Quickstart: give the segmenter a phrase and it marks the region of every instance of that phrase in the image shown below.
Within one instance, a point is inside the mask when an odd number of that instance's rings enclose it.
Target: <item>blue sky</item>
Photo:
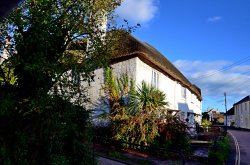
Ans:
[[[200,87],[202,91],[203,101],[203,112],[210,108],[217,108],[223,112],[225,111],[224,98],[224,92],[227,92],[227,109],[231,108],[233,104],[249,94],[250,96],[250,4],[250,0],[124,0],[124,4],[116,10],[120,17],[125,18],[133,25],[140,22],[141,26],[132,34],[142,41],[149,43],[161,52],[168,59],[193,83]]]

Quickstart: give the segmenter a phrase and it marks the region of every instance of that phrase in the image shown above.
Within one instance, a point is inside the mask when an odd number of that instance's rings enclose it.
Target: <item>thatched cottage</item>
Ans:
[[[198,87],[194,85],[165,57],[158,51],[154,48],[148,44],[140,41],[131,35],[127,34],[123,38],[119,44],[119,49],[113,56],[111,60],[110,65],[113,70],[116,77],[121,75],[127,72],[129,76],[135,80],[135,84],[139,86],[143,80],[152,85],[156,87],[162,91],[166,93],[169,104],[168,111],[179,114],[181,120],[186,121],[194,125],[196,122],[200,124],[201,122],[201,118],[202,100],[201,91]],[[89,95],[93,103],[97,102],[101,95],[103,95],[103,91],[101,90],[101,86],[104,82],[103,69],[97,69],[95,72],[95,79],[91,86],[89,91]]]

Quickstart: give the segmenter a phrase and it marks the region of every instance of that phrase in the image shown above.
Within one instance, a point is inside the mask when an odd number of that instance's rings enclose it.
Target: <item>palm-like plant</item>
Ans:
[[[146,145],[152,142],[155,138],[155,137],[159,135],[158,130],[158,124],[159,120],[158,116],[159,116],[161,111],[164,107],[168,105],[168,104],[165,100],[166,95],[163,92],[152,86],[147,84],[143,80],[141,86],[138,86],[137,89],[129,92],[130,96],[130,101],[127,108],[129,112],[130,117],[126,121],[119,133],[118,139],[121,137],[123,140],[131,142],[140,144],[142,143]]]
[[[148,144],[153,141],[155,137],[159,135],[158,130],[159,125],[158,122],[160,120],[159,116],[163,107],[169,105],[165,100],[166,95],[155,87],[148,85],[144,80],[142,83],[137,89],[135,89],[133,80],[130,80],[127,74],[124,74],[121,78],[115,79],[112,69],[108,68],[105,71],[105,79],[104,90],[106,95],[105,100],[108,101],[108,106],[110,109],[109,117],[111,118],[111,122],[112,131],[114,139],[119,140],[126,140],[124,141],[140,144]],[[125,101],[128,96],[130,98],[128,103]]]
[[[166,100],[165,102],[166,94],[161,91],[153,86],[148,84],[144,81],[142,81],[141,86],[138,86],[136,91],[130,94],[130,101],[129,108],[128,108],[131,114],[136,115],[134,114],[145,113],[152,114],[156,115],[158,113],[166,106],[168,106],[168,102]]]

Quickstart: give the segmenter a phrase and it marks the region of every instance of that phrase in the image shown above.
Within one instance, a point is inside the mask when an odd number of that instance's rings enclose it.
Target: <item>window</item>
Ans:
[[[193,94],[191,94],[191,103],[195,103],[196,96]]]
[[[244,106],[245,112],[247,112],[247,104],[246,102]]]
[[[248,108],[250,114],[250,102],[249,101],[248,105],[249,103]]]
[[[182,87],[181,88],[181,97],[185,99],[186,99],[186,88]]]
[[[152,72],[152,83],[151,81],[152,86],[156,87],[157,89],[158,87],[159,76],[158,71],[157,73],[154,69]]]

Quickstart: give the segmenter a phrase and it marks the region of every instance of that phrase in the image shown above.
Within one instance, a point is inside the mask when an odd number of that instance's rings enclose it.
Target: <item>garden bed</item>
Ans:
[[[95,152],[99,155],[104,157],[108,157],[121,162],[125,162],[129,164],[135,164],[133,165],[140,164],[166,164],[182,164],[182,161],[179,156],[175,153],[165,153],[158,151],[143,151],[132,149],[121,148],[111,145],[107,146],[107,145],[100,144],[96,144],[95,147]]]

